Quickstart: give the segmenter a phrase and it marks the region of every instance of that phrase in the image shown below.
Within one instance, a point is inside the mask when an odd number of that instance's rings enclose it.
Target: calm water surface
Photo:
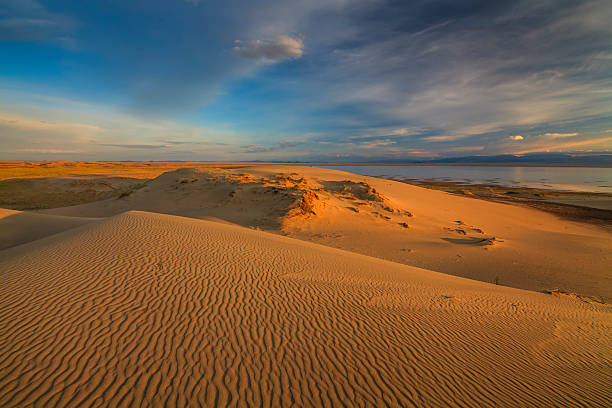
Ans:
[[[469,184],[490,184],[508,187],[526,187],[556,190],[612,193],[612,168],[558,167],[500,167],[478,166],[330,166],[325,168],[340,170],[362,175],[395,179],[411,179],[423,181],[454,182]]]

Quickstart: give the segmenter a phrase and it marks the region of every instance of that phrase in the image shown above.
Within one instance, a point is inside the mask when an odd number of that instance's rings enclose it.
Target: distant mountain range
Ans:
[[[355,159],[342,162],[335,160],[330,160],[329,162],[321,161],[321,163],[335,164],[388,165],[473,165],[513,165],[536,166],[582,166],[605,167],[612,167],[612,153],[604,152],[599,152],[595,153],[535,153],[519,155],[509,154],[485,156],[470,156],[423,160],[407,159],[395,159],[391,160],[387,159]]]
[[[484,156],[471,156],[430,160],[422,163],[441,164],[518,164],[535,165],[539,164],[546,165],[569,165],[602,166],[612,166],[612,154],[608,153],[588,154],[548,153],[531,153],[533,154],[516,155],[508,154],[504,155]]]
[[[559,166],[612,167],[612,153],[604,152],[595,152],[591,153],[534,153],[519,155],[509,154],[485,156],[470,156],[423,160],[407,159],[374,159],[362,157],[348,158],[344,161],[340,161],[336,158],[322,158],[318,160],[307,161],[267,160],[259,160],[239,161],[246,163],[279,163],[312,164],[344,165],[348,164],[363,165],[481,165],[502,166],[506,165],[543,166]],[[184,161],[167,161],[163,162],[186,162]]]

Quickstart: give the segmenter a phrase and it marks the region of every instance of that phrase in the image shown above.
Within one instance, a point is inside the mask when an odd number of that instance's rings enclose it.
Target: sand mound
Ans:
[[[547,213],[527,208],[467,198],[392,181],[359,176],[340,171],[298,166],[258,166],[235,169],[183,169],[165,173],[140,188],[118,198],[84,205],[44,211],[49,214],[89,217],[105,217],[131,210],[139,210],[205,219],[215,219],[406,264],[455,275],[536,291],[553,288],[599,297],[612,302],[612,277],[608,271],[612,260],[612,240],[609,230],[560,219]]]
[[[131,212],[107,220],[0,252],[0,407],[177,406],[578,406],[603,407],[612,404],[610,331],[612,312],[608,307],[467,280],[235,226],[165,215]]]
[[[103,202],[52,210],[53,214],[100,216],[109,216],[130,210],[141,210],[200,218],[209,217],[216,217],[245,226],[271,230],[284,228],[289,220],[308,218],[314,215],[322,215],[328,206],[332,208],[351,208],[358,205],[363,212],[367,207],[375,215],[390,219],[375,210],[402,213],[399,209],[394,209],[387,199],[365,182],[341,181],[326,181],[321,183],[316,179],[290,172],[255,175],[238,170],[218,169],[180,169],[175,171],[168,172],[147,183],[143,188],[133,190]],[[402,214],[409,216],[409,211]]]

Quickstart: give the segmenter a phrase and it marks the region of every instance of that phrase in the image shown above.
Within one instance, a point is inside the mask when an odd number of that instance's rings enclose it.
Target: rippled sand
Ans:
[[[611,308],[601,305],[474,281],[232,225],[175,216],[131,211],[97,222],[93,222],[0,252],[0,407],[267,406],[574,406],[607,407],[612,403],[612,379]]]

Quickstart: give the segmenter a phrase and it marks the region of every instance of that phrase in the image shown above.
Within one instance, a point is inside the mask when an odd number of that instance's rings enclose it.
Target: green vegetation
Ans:
[[[130,195],[135,191],[142,188],[147,184],[145,183],[140,183],[135,185],[130,188],[125,190],[120,193],[117,199],[120,199],[126,197]]]

